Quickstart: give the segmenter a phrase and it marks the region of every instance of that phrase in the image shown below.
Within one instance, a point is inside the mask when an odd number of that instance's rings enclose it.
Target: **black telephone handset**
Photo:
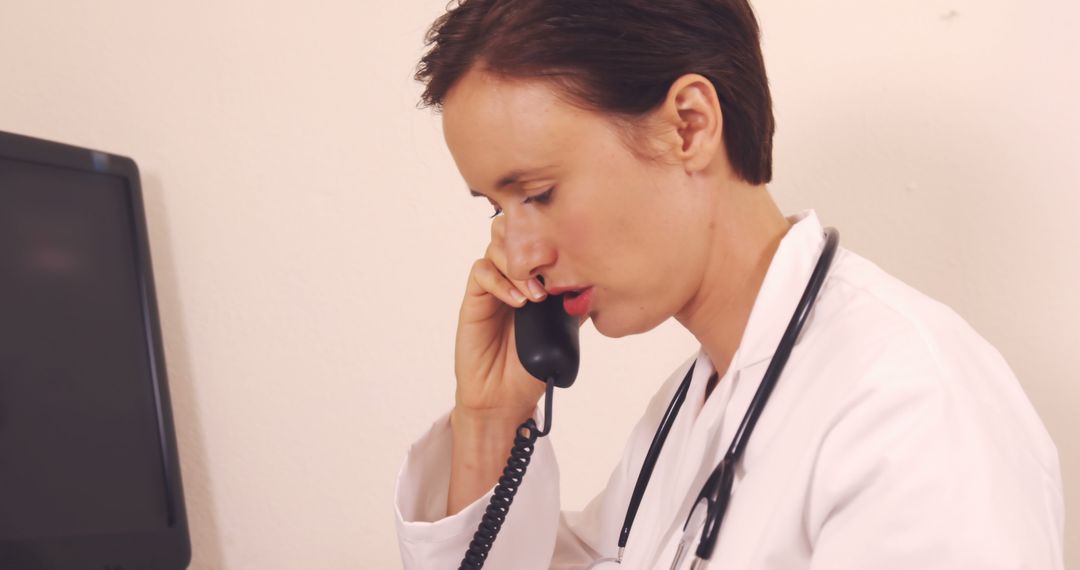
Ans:
[[[567,388],[574,383],[579,367],[578,320],[566,313],[563,307],[563,295],[550,295],[541,302],[528,302],[522,307],[514,310],[516,349],[520,362],[529,373],[546,384],[544,430],[540,429],[531,417],[518,427],[510,457],[496,486],[484,515],[459,567],[460,570],[478,570],[482,567],[504,521],[528,466],[538,438],[547,435],[551,426],[553,387]]]
[[[554,386],[566,389],[574,383],[579,367],[578,321],[563,310],[563,295],[549,295],[542,302],[528,302],[522,307],[515,309],[515,326],[516,348],[519,359],[526,370],[543,383],[550,377],[555,376]]]

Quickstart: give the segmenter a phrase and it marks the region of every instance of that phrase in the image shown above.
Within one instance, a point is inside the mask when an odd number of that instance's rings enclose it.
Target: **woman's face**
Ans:
[[[712,196],[676,161],[641,159],[626,147],[610,120],[599,114],[574,107],[557,98],[552,87],[541,81],[507,80],[473,69],[455,85],[443,102],[444,137],[457,166],[470,189],[485,196],[501,213],[507,258],[508,278],[523,280],[542,274],[546,287],[593,287],[589,314],[598,332],[614,338],[648,331],[679,312],[697,294],[710,243],[707,236],[713,213]],[[510,174],[518,174],[515,182],[499,188],[498,183]],[[668,142],[678,139],[673,125]],[[545,202],[534,198],[550,191]]]

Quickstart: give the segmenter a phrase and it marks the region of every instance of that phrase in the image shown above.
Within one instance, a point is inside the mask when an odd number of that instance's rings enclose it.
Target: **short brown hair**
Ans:
[[[723,137],[728,158],[736,174],[754,185],[771,181],[774,117],[761,49],[759,28],[748,0],[457,0],[432,25],[424,39],[429,49],[417,66],[415,79],[426,84],[420,105],[441,109],[448,90],[477,62],[486,70],[505,77],[545,79],[554,82],[569,99],[586,108],[622,118],[638,117],[659,106],[665,99],[672,83],[683,74],[698,73],[708,78],[716,90],[723,115]]]

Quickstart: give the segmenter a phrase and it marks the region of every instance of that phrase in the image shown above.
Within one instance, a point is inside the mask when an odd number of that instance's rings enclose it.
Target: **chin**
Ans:
[[[659,326],[663,321],[656,322],[652,322],[652,318],[647,320],[643,318],[633,319],[621,319],[608,313],[602,313],[598,312],[588,315],[595,329],[604,336],[610,338],[618,338],[647,332]]]

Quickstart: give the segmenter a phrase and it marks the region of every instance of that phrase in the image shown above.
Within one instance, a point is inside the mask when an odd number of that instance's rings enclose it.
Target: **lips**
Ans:
[[[552,295],[560,295],[560,294],[572,292],[576,294],[581,292],[590,287],[586,285],[574,285],[572,286],[565,286],[551,287],[547,288],[548,293]]]
[[[563,301],[564,309],[568,315],[579,317],[588,313],[591,305],[592,287],[588,287],[583,290],[570,292],[563,296]]]

